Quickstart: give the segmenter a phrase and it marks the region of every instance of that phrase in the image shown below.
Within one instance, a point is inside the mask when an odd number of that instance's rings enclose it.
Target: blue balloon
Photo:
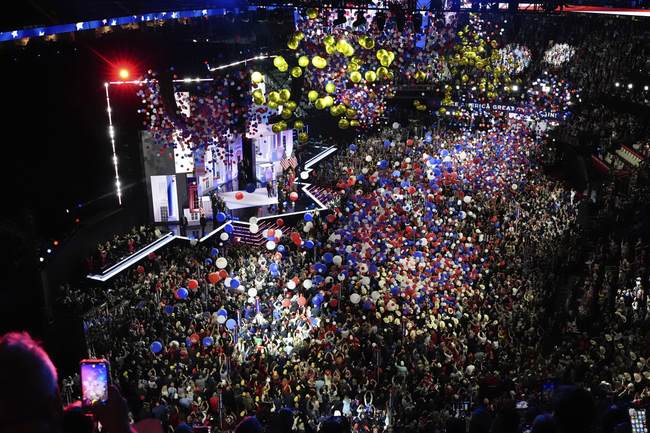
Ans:
[[[273,262],[269,267],[269,270],[273,273],[275,273],[279,271],[277,263]]]
[[[219,250],[217,248],[213,247],[211,250],[210,256],[215,257],[219,254]]]
[[[234,230],[234,228],[232,224],[228,224],[224,227],[224,231],[229,234],[231,234]]]
[[[245,190],[249,193],[254,193],[256,189],[256,185],[253,183],[248,183],[246,186]]]
[[[399,170],[394,170],[392,174],[394,178],[395,177],[400,177],[401,174]]]
[[[213,262],[211,258],[206,258],[204,262],[206,266],[207,265],[212,265]]]
[[[229,319],[226,321],[226,325],[227,329],[232,330],[236,327],[236,321],[233,319]]]
[[[323,256],[324,261],[327,263],[332,263],[334,255],[330,252],[326,252]]]
[[[217,215],[217,220],[219,223],[223,223],[226,219],[226,214],[222,212],[219,212]]]
[[[151,352],[155,354],[157,354],[161,352],[163,348],[162,343],[159,342],[159,341],[155,341],[151,343],[150,348]]]
[[[277,251],[281,253],[282,253],[286,250],[285,249],[284,245],[278,245],[277,247]]]
[[[312,249],[314,246],[314,242],[310,240],[306,240],[304,244],[307,249]]]
[[[308,222],[313,220],[313,216],[309,213],[305,213],[304,216],[304,220]]]
[[[218,315],[222,316],[227,317],[228,313],[226,312],[228,311],[222,308],[217,311],[217,315]]]
[[[349,147],[350,152],[355,152],[357,150],[357,146],[354,144],[350,144]]]
[[[230,283],[230,287],[235,289],[239,287],[240,285],[240,284],[239,280],[233,278]]]
[[[211,346],[214,342],[214,340],[212,336],[205,336],[202,341],[203,345],[207,347]]]
[[[381,160],[378,164],[378,165],[380,169],[384,169],[388,168],[389,164],[390,163],[386,160]]]
[[[177,289],[176,294],[179,299],[185,299],[188,297],[189,293],[187,289],[183,287],[181,287]]]
[[[174,311],[174,306],[170,305],[166,305],[164,308],[164,312],[167,314],[172,314]]]

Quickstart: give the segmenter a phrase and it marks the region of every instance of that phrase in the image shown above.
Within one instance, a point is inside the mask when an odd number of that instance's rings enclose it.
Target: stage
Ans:
[[[278,201],[277,197],[268,197],[268,193],[266,188],[257,188],[252,194],[245,191],[236,191],[219,193],[218,195],[222,198],[229,210],[234,210],[253,207],[277,205]],[[243,193],[243,197],[240,201],[234,196],[239,192]]]

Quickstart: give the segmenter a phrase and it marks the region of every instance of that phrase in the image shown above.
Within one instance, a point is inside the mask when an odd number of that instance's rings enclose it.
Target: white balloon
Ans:
[[[222,232],[220,235],[220,239],[223,241],[227,241],[229,238],[229,234],[225,232]]]
[[[360,302],[361,298],[360,294],[354,293],[350,295],[350,300],[353,304],[357,304]]]
[[[309,279],[307,279],[303,281],[303,287],[307,289],[310,289],[313,285],[312,281]]]
[[[397,129],[401,126],[400,125],[398,122],[394,122],[392,125],[393,129]]]
[[[259,231],[259,226],[256,224],[251,224],[249,228],[250,232],[250,233],[255,234]]]
[[[367,162],[371,162],[372,160],[372,156],[368,155],[366,155],[365,160]]]
[[[309,173],[306,171],[302,171],[300,174],[300,178],[304,180],[308,179],[309,177]]]
[[[275,237],[276,239],[280,239],[282,237],[283,233],[281,229],[275,229]]]
[[[217,318],[217,322],[220,324],[222,324],[226,322],[227,318],[226,316],[222,315],[218,315]]]
[[[335,265],[340,266],[342,263],[342,257],[339,255],[335,255],[332,260]]]
[[[231,277],[227,277],[224,281],[224,284],[226,287],[230,287],[232,279]]]
[[[289,280],[286,284],[287,288],[291,290],[295,289],[296,285],[294,281],[293,280]]]
[[[378,291],[373,291],[371,294],[371,298],[375,301],[380,298],[380,295]]]
[[[249,221],[250,224],[253,225],[257,224],[258,220],[258,218],[254,216],[250,218]]]
[[[249,288],[247,292],[248,296],[252,298],[254,298],[257,294],[257,290],[254,288]]]
[[[223,268],[227,267],[227,259],[223,257],[221,257],[216,260],[216,264],[219,269],[223,269]]]
[[[266,244],[266,248],[269,250],[272,250],[276,248],[276,243],[274,241],[268,240]]]

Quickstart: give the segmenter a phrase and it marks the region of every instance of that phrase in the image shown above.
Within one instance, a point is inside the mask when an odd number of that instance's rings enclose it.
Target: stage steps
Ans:
[[[277,229],[281,228],[275,223],[275,220],[266,220],[263,220],[258,223],[259,230],[254,234],[250,232],[250,225],[241,223],[233,222],[234,229],[233,233],[233,237],[236,242],[254,246],[262,246],[268,241],[263,235],[263,231],[270,229]]]
[[[328,207],[331,202],[335,199],[335,195],[331,191],[326,188],[315,185],[311,185],[306,188],[312,195],[326,207]]]

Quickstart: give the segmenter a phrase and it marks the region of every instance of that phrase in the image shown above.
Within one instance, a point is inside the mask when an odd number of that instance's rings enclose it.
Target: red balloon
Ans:
[[[307,300],[304,296],[300,296],[298,299],[298,303],[300,306],[304,306],[307,302]]]
[[[295,192],[291,192],[289,196],[289,199],[294,202],[298,200],[298,193],[294,191]]]
[[[241,200],[245,197],[244,196],[243,192],[239,191],[235,193],[235,196],[236,200]]]
[[[269,231],[267,233],[269,238],[270,237],[274,237],[275,235],[275,229],[272,228],[267,230]]]
[[[140,264],[137,268],[137,272],[141,274],[143,274],[145,271],[144,267],[141,265]]]
[[[413,145],[414,142],[413,139],[407,139],[406,144],[409,146]]]
[[[222,278],[220,279],[224,279],[228,277],[228,272],[225,270],[223,269],[219,271],[219,276]]]
[[[215,284],[219,282],[221,279],[221,277],[219,273],[213,272],[208,275],[208,279],[211,284]]]
[[[284,225],[284,220],[282,218],[278,218],[276,221],[276,223],[279,227],[283,227]]]
[[[190,336],[190,340],[192,344],[197,344],[199,342],[200,338],[198,334],[194,333]]]
[[[286,308],[290,307],[291,303],[290,299],[285,298],[282,302],[282,306]]]
[[[327,216],[327,220],[329,223],[333,223],[336,219],[336,215],[334,214],[330,214]]]
[[[338,300],[334,298],[335,299],[331,299],[329,302],[330,307],[335,308],[336,308],[338,304]]]
[[[198,281],[194,279],[190,279],[188,282],[187,286],[189,290],[195,291],[197,290],[199,285]]]

